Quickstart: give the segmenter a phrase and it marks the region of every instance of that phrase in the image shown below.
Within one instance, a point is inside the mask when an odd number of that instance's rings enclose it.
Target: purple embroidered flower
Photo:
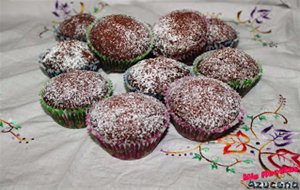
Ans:
[[[256,23],[259,24],[263,23],[264,20],[268,20],[270,19],[269,14],[272,11],[268,9],[257,9],[257,7],[256,7],[251,11],[250,15],[253,20],[255,20]]]
[[[69,3],[58,2],[60,1],[58,0],[55,3],[55,11],[51,12],[57,17],[61,17],[65,18],[65,17],[69,16],[69,13],[70,15],[72,9],[71,8],[69,4]]]
[[[281,147],[288,145],[292,143],[292,138],[291,138],[294,133],[291,131],[283,129],[275,129],[275,128],[272,124],[261,131],[262,134],[266,135],[269,139],[273,141],[276,146]]]

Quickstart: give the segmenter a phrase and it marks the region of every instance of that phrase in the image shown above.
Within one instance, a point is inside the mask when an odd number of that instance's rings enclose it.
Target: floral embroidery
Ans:
[[[279,98],[278,107],[273,111],[268,111],[260,113],[256,115],[247,115],[244,121],[244,123],[236,133],[233,133],[219,139],[205,143],[200,143],[193,148],[182,150],[184,151],[168,151],[163,149],[160,151],[167,155],[190,156],[195,160],[209,162],[213,171],[219,168],[225,168],[225,172],[233,174],[236,173],[236,170],[240,164],[254,164],[254,161],[258,162],[262,169],[270,171],[275,168],[300,166],[300,154],[282,147],[284,147],[293,143],[294,132],[284,128],[277,128],[275,124],[281,121],[283,125],[288,125],[288,119],[279,111],[286,105],[286,99],[280,95]],[[218,156],[216,152],[209,153],[216,145],[218,146],[223,145],[223,152]],[[292,177],[292,174],[279,174],[274,177],[281,179],[287,176]],[[258,132],[259,127],[271,122],[274,124],[268,125]],[[242,184],[245,185],[244,181],[240,180]]]
[[[17,131],[22,128],[21,125],[17,124],[15,123],[17,122],[11,121],[9,122],[2,119],[0,119],[0,127],[2,128],[1,133],[8,134],[9,134],[13,137],[11,138],[19,141],[19,143],[24,143],[28,144],[31,141],[35,139],[33,138],[26,138],[21,136]]]
[[[224,151],[223,149],[223,154],[238,153],[243,153],[247,150],[247,146],[246,146],[250,141],[249,137],[240,131],[239,131],[235,134],[231,134],[227,136],[217,140],[217,142],[224,144],[225,144]]]
[[[83,2],[79,2],[79,6],[80,6],[79,10],[80,11],[76,10],[76,7],[73,1],[64,2],[62,1],[56,0],[52,13],[56,18],[57,19],[52,21],[52,25],[51,27],[47,26],[44,26],[42,31],[37,35],[41,38],[42,38],[44,34],[50,31],[50,32],[54,32],[55,29],[59,23],[60,22],[74,15],[84,13],[95,14],[103,10],[108,4],[101,1],[97,3],[97,6],[93,7],[92,10],[86,10],[85,5]]]
[[[241,25],[245,26],[250,29],[249,30],[252,36],[252,39],[258,42],[263,46],[273,47],[277,47],[279,45],[278,44],[272,41],[267,41],[263,39],[262,35],[266,34],[270,34],[272,32],[271,28],[270,30],[262,30],[261,28],[264,22],[265,22],[271,19],[268,15],[272,12],[271,11],[270,9],[259,9],[258,7],[254,7],[249,16],[247,20],[243,20],[241,19],[242,11],[238,11],[236,17],[237,21],[235,22],[237,25]]]

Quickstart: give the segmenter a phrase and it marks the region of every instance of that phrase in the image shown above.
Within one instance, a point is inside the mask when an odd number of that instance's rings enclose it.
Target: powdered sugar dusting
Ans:
[[[90,71],[84,71],[74,70],[67,73],[64,73],[58,76],[51,79],[47,84],[42,94],[43,100],[49,105],[56,108],[65,108],[63,109],[80,108],[85,107],[90,105],[94,102],[103,99],[108,94],[109,88],[108,82],[98,73]]]
[[[84,13],[86,14],[81,14],[75,15],[66,20],[61,23],[60,24],[58,28],[59,35],[61,35],[67,38],[82,40],[86,41],[85,40],[85,36],[88,26],[93,22],[95,18],[92,15],[88,14]]]
[[[46,68],[54,71],[57,73],[67,72],[70,69],[84,69],[90,65],[94,65],[97,61],[96,57],[92,54],[88,47],[86,43],[79,41],[75,40],[71,40],[69,41],[62,41],[60,42],[49,50],[46,53],[42,59],[42,63],[44,64]]]
[[[231,26],[227,24],[223,21],[217,18],[209,18],[211,19],[207,19],[208,29],[207,36],[208,34],[208,44],[219,43],[224,42],[228,40],[233,40],[237,38],[237,36],[236,32]]]
[[[164,105],[153,97],[148,96],[138,93],[124,93],[119,95],[113,96],[97,103],[91,108],[89,116],[90,116],[90,123],[92,130],[96,132],[105,142],[114,144],[118,143],[131,144],[138,144],[154,137],[159,132],[161,135],[166,129],[166,125],[169,121],[167,111]]]
[[[189,70],[181,63],[175,60],[163,57],[156,57],[158,58],[142,60],[138,63],[130,68],[127,74],[127,79],[130,86],[135,88],[144,93],[148,93],[155,94],[163,93],[169,86],[169,84],[177,79],[181,78],[185,76],[189,75]]]
[[[226,126],[231,123],[236,119],[240,112],[241,96],[227,85],[217,80],[209,78],[203,77],[185,77],[172,84],[170,90],[167,95],[168,102],[167,103],[172,111],[174,113],[185,121],[190,125],[196,128],[201,128],[207,131],[214,130]]]
[[[149,48],[151,44],[151,38],[149,29],[143,24],[130,17],[122,15],[111,15],[103,18],[98,21],[93,27],[90,34],[90,40],[95,49],[104,55],[116,60],[129,60],[137,57],[145,53]]]
[[[159,22],[153,26],[153,31],[157,38],[157,39],[154,51],[154,55],[161,55],[183,61],[185,54],[190,54],[190,51],[198,51],[194,53],[199,55],[202,49],[206,42],[207,28],[206,20],[205,16],[200,13],[195,11],[185,10],[178,10],[170,13],[160,18]]]
[[[205,56],[203,60],[198,63],[197,70],[204,75],[208,77],[214,78],[220,80],[224,82],[228,82],[238,80],[244,80],[249,79],[253,77],[259,73],[259,68],[254,59],[244,52],[238,49],[232,48],[226,48],[217,50]]]

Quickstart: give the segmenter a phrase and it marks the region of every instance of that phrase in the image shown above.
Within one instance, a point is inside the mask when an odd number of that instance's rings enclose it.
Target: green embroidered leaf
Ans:
[[[226,172],[229,173],[235,173],[235,169],[234,168],[226,167]]]
[[[250,129],[250,127],[249,126],[245,124],[245,125],[242,126],[242,129],[246,130],[244,131],[249,131]]]
[[[3,123],[4,122],[0,121],[0,127],[3,127]]]
[[[262,43],[263,46],[267,46],[267,43],[265,42]]]
[[[260,34],[256,34],[255,37],[257,38],[261,38],[261,35]]]
[[[249,159],[245,159],[247,160],[243,160],[244,163],[249,164],[253,164],[253,161]]]
[[[17,124],[13,127],[17,130],[21,128],[21,125],[19,124]]]
[[[202,157],[200,154],[196,153],[194,153],[194,157],[191,159],[196,159],[200,161],[201,161]]]
[[[262,121],[266,121],[267,120],[266,116],[262,115],[260,117],[259,115],[259,120]]]
[[[200,149],[203,151],[206,152],[210,151],[209,150],[209,148],[208,147],[204,147]]]
[[[211,166],[211,169],[218,169],[218,166],[214,161]]]
[[[250,115],[245,116],[249,119],[253,119],[253,117],[254,116]]]
[[[94,7],[94,11],[93,9],[94,13],[95,13],[99,12],[99,8],[98,7]]]
[[[273,115],[274,118],[277,119],[280,117],[278,114]]]

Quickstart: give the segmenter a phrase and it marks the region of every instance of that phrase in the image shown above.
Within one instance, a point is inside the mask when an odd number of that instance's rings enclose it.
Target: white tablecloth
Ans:
[[[10,120],[15,122],[18,129],[12,129],[11,133],[7,132],[8,126],[3,123],[0,135],[0,189],[141,189],[246,189],[240,181],[245,173],[259,173],[265,169],[274,170],[280,166],[299,166],[300,96],[300,20],[299,1],[228,1],[220,2],[216,1],[148,2],[127,2],[123,5],[113,2],[104,8],[96,1],[86,1],[83,6],[79,2],[59,1],[55,9],[55,1],[12,0],[1,1],[0,24],[1,28],[0,39],[0,118],[6,121]],[[68,2],[72,14],[84,7],[84,12],[91,12],[97,16],[113,13],[123,13],[134,16],[151,24],[160,16],[174,9],[195,9],[211,16],[217,16],[231,23],[239,33],[240,39],[239,47],[262,63],[264,71],[262,79],[242,100],[246,113],[245,123],[228,137],[208,144],[204,143],[200,145],[202,151],[199,151],[199,143],[190,141],[181,137],[171,124],[166,136],[151,155],[137,161],[124,161],[113,158],[96,144],[90,137],[85,129],[74,130],[64,128],[55,123],[40,107],[38,93],[42,85],[48,79],[39,69],[37,58],[40,53],[56,43],[52,33],[52,25],[59,21],[65,14],[61,8],[63,2]],[[108,77],[114,82],[114,94],[125,92],[121,74],[109,74]],[[257,180],[272,181],[299,181],[299,174],[291,173],[292,177],[286,175],[281,179],[274,177]],[[255,135],[250,130],[251,118],[264,111],[275,113],[261,115],[254,120],[252,128]],[[269,152],[259,159],[259,151]],[[283,124],[284,119],[279,113],[288,119],[288,124]],[[19,143],[19,138],[30,139],[28,143],[24,140]],[[240,16],[238,21],[237,15],[240,10]],[[53,15],[54,10],[59,17]],[[14,137],[18,132],[19,137]],[[244,22],[250,19],[250,23]]]

